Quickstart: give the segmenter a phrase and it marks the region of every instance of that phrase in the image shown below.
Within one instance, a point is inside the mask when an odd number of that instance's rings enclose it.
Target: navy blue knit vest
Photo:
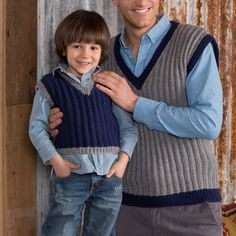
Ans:
[[[55,70],[55,74],[49,74],[43,77],[43,78],[40,82],[42,86],[38,86],[40,90],[45,90],[41,93],[47,96],[43,96],[50,100],[54,107],[59,107],[64,114],[62,123],[59,127],[59,133],[55,139],[54,146],[64,154],[85,153],[110,153],[117,152],[119,145],[119,129],[117,120],[112,111],[112,103],[108,96],[99,91],[94,85],[90,94],[84,94],[80,91],[71,83],[65,79]]]

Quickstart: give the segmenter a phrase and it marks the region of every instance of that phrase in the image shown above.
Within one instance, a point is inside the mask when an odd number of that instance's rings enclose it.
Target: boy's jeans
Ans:
[[[122,180],[114,175],[110,178],[106,178],[105,176],[99,176],[93,173],[91,174],[80,175],[72,173],[69,177],[63,178],[56,177],[54,172],[51,178],[52,187],[50,199],[51,203],[49,211],[43,227],[43,235],[48,236],[76,236],[77,234],[80,218],[83,207],[85,206],[85,214],[83,228],[83,236],[109,236],[113,235],[113,230],[121,204],[122,196]]]

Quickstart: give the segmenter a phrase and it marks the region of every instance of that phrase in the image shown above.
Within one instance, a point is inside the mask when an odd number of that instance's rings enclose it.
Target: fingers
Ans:
[[[116,172],[115,169],[111,168],[106,176],[108,178],[112,177],[115,172]]]
[[[63,113],[61,112],[59,108],[54,108],[50,110],[49,118],[49,122],[53,122],[57,120],[62,118],[63,117]]]
[[[100,77],[104,77],[104,78],[108,77],[115,78],[113,79],[118,80],[122,78],[120,75],[112,71],[102,71],[100,72],[95,74],[95,76],[98,75]]]
[[[52,131],[50,128],[49,132],[51,137],[55,138],[58,134],[60,132],[56,129],[52,129]]]
[[[51,120],[49,116],[49,127],[50,131],[49,131],[51,135],[51,131],[54,132],[53,130],[59,125],[62,123],[62,119],[60,118],[54,119],[56,120],[51,121]]]
[[[53,107],[50,111],[50,115],[53,115],[58,113],[59,111],[60,113],[60,109],[56,107],[54,109]]]
[[[67,160],[64,161],[68,164],[67,165],[71,171],[72,170],[79,169],[80,168],[80,164],[76,163],[73,163]]]
[[[117,74],[113,72],[103,71],[105,72],[101,72],[94,75],[94,81],[105,86],[110,89],[113,89],[119,85],[119,84],[123,79],[122,77]]]
[[[77,164],[71,163],[70,167],[72,170],[79,169],[80,168],[80,164]]]
[[[112,97],[113,93],[114,93],[110,88],[104,87],[104,86],[100,84],[96,84],[96,87],[102,92],[106,94],[111,97]]]

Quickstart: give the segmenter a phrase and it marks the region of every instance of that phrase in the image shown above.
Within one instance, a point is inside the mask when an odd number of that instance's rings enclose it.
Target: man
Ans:
[[[220,196],[217,172],[217,160],[213,153],[212,142],[219,134],[222,122],[222,90],[218,70],[218,47],[213,37],[206,31],[199,27],[171,22],[164,16],[157,15],[159,7],[159,0],[113,0],[114,5],[119,8],[123,16],[125,25],[124,30],[112,40],[112,47],[109,58],[103,68],[107,70],[98,74],[94,79],[99,89],[111,97],[114,102],[125,110],[131,112],[139,130],[139,140],[135,151],[124,176],[123,203],[117,223],[117,236],[149,236],[153,235],[176,236],[190,235],[209,236],[222,236]],[[51,129],[55,128],[61,121],[62,114],[53,109],[51,117]],[[52,133],[59,132],[54,129]]]

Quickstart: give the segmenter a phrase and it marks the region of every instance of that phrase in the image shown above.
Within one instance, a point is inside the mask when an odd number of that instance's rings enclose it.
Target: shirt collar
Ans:
[[[101,68],[98,64],[95,68],[92,69],[88,72],[82,75],[82,77],[78,77],[71,73],[67,71],[68,67],[68,65],[64,63],[60,63],[58,66],[53,69],[53,75],[54,75],[56,70],[60,70],[61,72],[66,74],[67,75],[71,78],[77,81],[79,80],[81,81],[86,80],[93,77],[92,76],[92,75],[99,72],[100,70],[101,72]]]
[[[168,18],[164,15],[158,15],[157,18],[158,20],[156,24],[146,33],[142,36],[142,40],[145,38],[149,38],[151,42],[152,43],[154,44],[167,30],[170,26],[170,22]],[[124,41],[125,35],[125,29],[124,26],[121,33],[120,42],[121,46],[124,48],[128,48],[125,43],[125,39]]]

